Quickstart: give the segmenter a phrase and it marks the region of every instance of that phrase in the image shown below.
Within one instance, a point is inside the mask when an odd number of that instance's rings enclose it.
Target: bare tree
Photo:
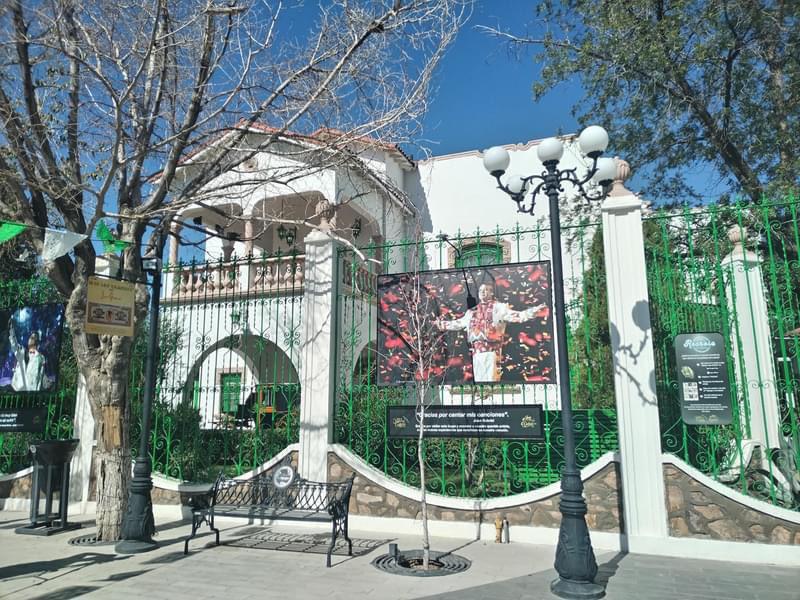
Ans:
[[[130,243],[123,253],[123,278],[142,281],[141,255],[151,236],[167,231],[172,216],[205,194],[228,193],[210,183],[257,153],[300,152],[313,169],[357,165],[357,144],[368,136],[372,143],[397,144],[410,140],[425,106],[432,73],[463,20],[463,7],[458,0],[331,1],[314,13],[263,0],[146,0],[110,2],[103,0],[7,0],[0,9],[0,172],[8,190],[0,206],[0,218],[28,224],[35,248],[41,252],[45,227],[60,227],[89,235],[103,218],[117,220],[120,237]],[[99,539],[117,540],[127,500],[130,466],[128,379],[132,339],[123,337],[90,335],[83,330],[88,277],[95,272],[96,253],[91,241],[84,241],[72,253],[43,266],[67,302],[67,321],[72,331],[75,353],[97,424],[97,522]],[[257,180],[291,187],[293,179],[305,173],[262,170]],[[146,287],[138,284],[134,319],[139,326],[146,319]],[[252,145],[253,127],[267,123]],[[312,16],[313,24],[292,26]]]
[[[430,562],[430,539],[428,525],[427,484],[424,444],[427,411],[436,401],[437,386],[443,383],[446,370],[446,360],[447,350],[445,329],[439,326],[442,315],[439,297],[419,276],[420,257],[414,256],[411,262],[416,266],[413,271],[401,274],[392,282],[391,290],[400,298],[394,305],[399,312],[396,319],[379,319],[379,326],[403,344],[402,350],[404,369],[403,377],[408,380],[414,391],[416,425],[418,429],[417,440],[417,459],[419,466],[420,505],[423,534],[422,540],[423,560],[422,568],[428,570]],[[422,239],[422,231],[418,222],[415,239]]]

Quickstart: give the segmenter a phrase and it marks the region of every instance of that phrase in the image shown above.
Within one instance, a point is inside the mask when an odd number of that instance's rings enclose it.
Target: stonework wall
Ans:
[[[479,519],[485,523],[491,523],[498,516],[507,518],[511,526],[518,525],[558,528],[560,524],[560,513],[558,509],[559,493],[545,499],[494,511],[485,511],[481,514],[473,510],[458,510],[429,505],[429,515],[433,520],[475,522]],[[589,510],[586,520],[591,530],[610,532],[621,532],[623,528],[621,516],[622,512],[618,465],[612,462],[585,482],[585,494]],[[356,473],[350,504],[350,514],[384,517],[421,518],[419,503],[388,490],[362,473]],[[328,453],[328,472],[330,481],[342,480],[351,476],[354,470],[333,453]]]
[[[30,499],[32,480],[31,473],[24,476],[0,482],[0,498],[17,498]]]
[[[178,491],[159,487],[155,484],[150,494],[154,505],[188,505],[189,499],[193,496],[200,494],[201,492],[194,491],[190,492],[186,491]],[[259,477],[271,477],[274,470],[285,463],[281,462],[268,469],[259,475]],[[297,471],[297,452],[291,452],[289,460],[293,468]],[[209,483],[209,488],[213,484]]]
[[[669,531],[671,536],[744,542],[753,542],[779,544],[800,545],[800,525],[771,516],[763,512],[754,510],[722,495],[672,465],[666,464],[664,468],[666,501],[669,521]]]

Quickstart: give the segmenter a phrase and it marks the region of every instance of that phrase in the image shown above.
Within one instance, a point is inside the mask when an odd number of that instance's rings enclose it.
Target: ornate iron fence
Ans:
[[[782,506],[800,510],[800,424],[798,408],[800,383],[800,289],[798,199],[790,197],[780,202],[723,205],[654,213],[645,219],[645,245],[656,361],[656,377],[664,452],[674,453],[707,474],[743,492]],[[682,419],[673,343],[676,334],[692,332],[719,332],[724,340],[733,419],[730,425],[687,425]]]
[[[517,228],[453,236],[449,240],[457,250],[442,240],[404,241],[363,247],[364,261],[347,248],[340,251],[338,294],[337,377],[335,427],[335,439],[387,475],[413,486],[420,485],[416,441],[390,438],[387,431],[386,406],[416,404],[412,388],[376,386],[377,274],[550,259],[549,230],[541,228]],[[428,439],[423,442],[429,491],[451,496],[472,497],[498,497],[532,490],[559,480],[563,462],[563,445],[557,385],[490,385],[442,386],[435,388],[437,403],[453,405],[494,404],[543,404],[545,440],[535,441],[467,438],[461,439]],[[587,222],[564,228],[565,282],[569,324],[570,381],[573,389],[579,466],[584,467],[618,446],[613,377],[607,319],[602,243],[597,223]]]
[[[165,290],[161,305],[160,348],[156,399],[152,420],[151,456],[153,471],[185,481],[211,482],[221,470],[236,476],[257,467],[298,439],[300,393],[299,372],[304,256],[297,254],[279,254],[239,259],[183,263],[165,266]],[[137,343],[131,376],[132,408],[132,439],[138,444],[145,345],[143,336]]]
[[[47,417],[44,434],[17,432],[0,433],[0,474],[12,473],[30,466],[29,447],[32,442],[50,439],[68,439],[72,436],[77,384],[77,368],[75,363],[69,329],[65,326],[62,336],[59,363],[58,389],[51,393],[28,392],[20,394],[10,391],[0,391],[0,409],[12,409],[46,407]],[[35,278],[29,280],[0,282],[0,309],[13,309],[40,304],[57,303],[64,301],[47,278]],[[4,349],[6,340],[1,340],[0,347]]]

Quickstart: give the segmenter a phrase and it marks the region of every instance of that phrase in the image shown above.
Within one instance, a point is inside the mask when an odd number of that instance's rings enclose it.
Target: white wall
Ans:
[[[426,198],[431,215],[434,233],[441,231],[453,235],[459,229],[463,232],[468,232],[493,230],[497,226],[504,228],[513,228],[518,221],[523,228],[534,226],[538,221],[547,219],[548,212],[545,199],[538,201],[533,216],[516,212],[516,206],[507,195],[497,188],[497,182],[485,170],[482,163],[483,155],[477,150],[435,157],[419,162],[421,186]],[[511,161],[506,178],[510,174],[529,175],[540,174],[545,170],[535,153],[539,140],[520,144],[512,144],[504,146],[510,155]],[[558,166],[563,169],[579,168],[578,175],[585,173],[588,163],[580,154],[576,142],[565,140],[565,152]],[[575,194],[565,185],[566,198],[574,198]]]

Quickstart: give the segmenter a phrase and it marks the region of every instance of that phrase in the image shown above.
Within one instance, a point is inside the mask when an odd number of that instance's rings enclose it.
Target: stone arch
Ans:
[[[200,410],[203,427],[210,427],[219,415],[218,399],[222,376],[234,373],[241,373],[238,405],[251,405],[266,388],[278,388],[285,392],[289,388],[299,403],[299,377],[298,370],[287,353],[276,343],[262,336],[237,334],[224,337],[211,344],[196,356],[187,374],[182,390],[181,402],[190,403]],[[220,365],[216,363],[216,356],[220,355],[229,357]],[[280,400],[286,404],[285,393]],[[215,362],[209,363],[214,356]]]

